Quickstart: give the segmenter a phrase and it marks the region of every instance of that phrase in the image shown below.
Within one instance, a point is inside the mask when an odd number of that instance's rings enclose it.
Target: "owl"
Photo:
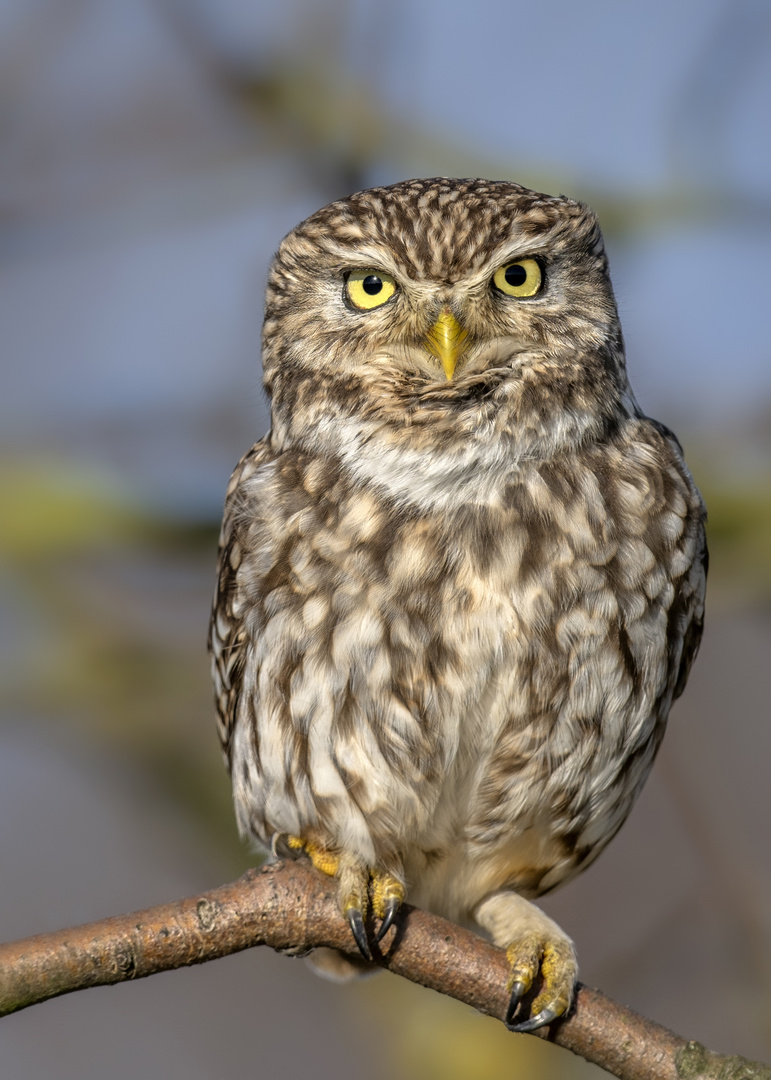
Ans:
[[[314,213],[283,240],[269,270],[263,338],[264,385],[272,406],[272,429],[237,465],[227,493],[210,641],[222,738],[240,831],[280,857],[306,857],[336,880],[340,906],[365,961],[393,923],[403,899],[455,921],[475,925],[506,950],[510,966],[508,1027],[521,1032],[549,1023],[570,1007],[577,971],[573,942],[532,901],[588,867],[624,822],[652,766],[672,702],[682,691],[701,636],[706,575],[705,510],[672,431],[641,412],[627,380],[623,341],[598,221],[586,205],[503,181],[418,179],[353,194]],[[540,985],[528,1010],[522,1000]]]

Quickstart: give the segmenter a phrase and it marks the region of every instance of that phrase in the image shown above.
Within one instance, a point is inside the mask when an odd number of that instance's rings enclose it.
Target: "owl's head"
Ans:
[[[592,210],[574,200],[536,193],[511,182],[441,179],[411,181],[361,192],[323,208],[296,227],[283,241],[270,268],[263,339],[265,386],[273,400],[274,434],[283,442],[350,438],[354,422],[387,433],[391,440],[440,441],[444,447],[480,431],[519,441],[523,454],[553,454],[567,441],[592,437],[619,411],[628,392],[621,334],[600,228]]]

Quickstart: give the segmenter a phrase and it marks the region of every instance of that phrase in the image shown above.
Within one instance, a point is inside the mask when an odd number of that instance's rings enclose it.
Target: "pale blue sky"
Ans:
[[[0,317],[5,347],[0,419],[6,439],[61,445],[118,470],[164,505],[220,507],[222,478],[249,440],[263,433],[268,419],[260,390],[259,335],[265,268],[283,233],[335,194],[308,156],[275,148],[225,100],[195,42],[264,72],[266,64],[319,65],[349,93],[361,86],[393,121],[447,142],[445,172],[458,174],[474,154],[500,164],[503,175],[574,195],[654,198],[680,191],[683,214],[653,214],[636,234],[610,237],[611,267],[626,337],[633,384],[643,408],[679,429],[710,434],[715,423],[742,425],[771,408],[771,353],[767,296],[771,295],[771,4],[759,0],[653,0],[636,2],[546,0],[536,4],[455,1],[287,0],[274,6],[235,0],[0,0],[0,89],[6,88],[0,126]],[[404,178],[397,154],[376,151],[367,180],[386,183]],[[414,175],[428,175],[437,166],[417,148]],[[718,197],[692,215],[706,191]]]
[[[488,152],[549,166],[597,185],[646,187],[667,183],[679,158],[720,171],[729,155],[735,180],[765,192],[771,182],[771,143],[768,120],[771,97],[771,7],[766,0],[581,0],[547,0],[526,4],[505,0],[394,0],[387,4],[363,0],[312,5],[305,0],[286,0],[279,6],[256,5],[250,0],[191,0],[227,48],[247,59],[277,47],[287,56],[300,47],[310,54],[327,51],[361,81],[368,81],[396,114],[413,117],[459,142],[469,140]],[[697,125],[700,102],[709,114]]]

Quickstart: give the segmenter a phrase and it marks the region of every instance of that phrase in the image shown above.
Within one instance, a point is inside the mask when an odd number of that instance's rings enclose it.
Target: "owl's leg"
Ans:
[[[404,887],[400,880],[388,872],[376,869],[370,870],[355,856],[330,851],[312,842],[291,835],[286,840],[290,849],[304,851],[318,870],[329,876],[337,877],[339,882],[339,900],[341,911],[349,923],[355,941],[363,957],[369,961],[373,961],[365,927],[365,921],[369,905],[369,889],[370,877],[372,882],[372,910],[376,918],[382,920],[376,935],[376,941],[380,942],[392,924],[404,897]]]
[[[397,913],[404,899],[405,891],[403,883],[393,875],[385,871],[373,870],[372,875],[372,896],[373,912],[376,917],[382,921],[376,935],[376,941],[380,942],[393,924]]]
[[[368,908],[368,872],[359,860],[343,853],[340,857],[340,865],[338,871],[338,900],[342,913],[349,923],[352,934],[362,956],[369,961],[373,961],[365,927],[365,920]]]
[[[506,948],[511,971],[507,987],[511,995],[505,1022],[510,1031],[521,1032],[532,1031],[566,1013],[570,1006],[577,976],[577,963],[573,943],[554,922],[532,903],[515,893],[506,891],[492,895],[477,908],[474,916],[479,925],[488,931],[496,945]],[[542,989],[532,1004],[530,1019],[514,1023],[514,1017],[522,998],[528,993],[539,970],[543,980]]]

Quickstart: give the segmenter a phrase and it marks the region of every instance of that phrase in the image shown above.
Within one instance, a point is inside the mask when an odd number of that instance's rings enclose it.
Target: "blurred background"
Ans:
[[[360,188],[420,175],[488,176],[583,198],[597,208],[605,231],[637,396],[646,410],[677,430],[709,507],[712,560],[707,632],[689,688],[676,708],[653,776],[627,825],[591,871],[543,903],[577,942],[584,981],[712,1049],[771,1059],[771,847],[768,838],[771,731],[767,676],[771,651],[771,356],[768,313],[771,290],[771,8],[765,0],[546,0],[526,7],[496,0],[321,0],[0,0],[0,320],[4,353],[0,401],[0,869],[0,937],[10,939],[170,900],[236,877],[254,858],[238,840],[215,735],[205,640],[221,506],[230,470],[269,422],[260,384],[259,340],[265,267],[283,234],[320,205]],[[55,1000],[2,1021],[0,1055],[8,1080],[154,1076],[222,1080],[250,1075],[335,1077],[600,1078],[601,1071],[387,974],[345,988],[319,981],[300,962],[259,950],[197,968]]]

